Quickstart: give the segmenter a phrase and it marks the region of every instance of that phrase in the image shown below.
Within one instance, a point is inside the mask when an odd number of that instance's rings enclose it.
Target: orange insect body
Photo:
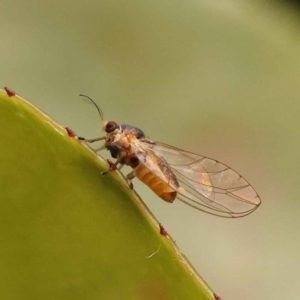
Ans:
[[[165,182],[152,172],[147,169],[146,167],[141,164],[135,169],[136,175],[136,177],[139,179],[151,189],[156,195],[162,199],[167,202],[171,202],[172,203],[175,199],[178,193]]]

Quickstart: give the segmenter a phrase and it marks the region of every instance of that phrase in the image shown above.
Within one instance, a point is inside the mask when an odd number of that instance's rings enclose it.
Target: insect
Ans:
[[[145,136],[144,132],[140,128],[125,124],[118,124],[113,121],[106,121],[101,110],[95,102],[90,97],[83,95],[79,95],[87,98],[96,106],[102,121],[102,129],[107,133],[103,137],[92,139],[79,138],[88,143],[104,140],[104,145],[100,148],[94,150],[97,152],[103,149],[109,150],[112,157],[116,159],[114,163],[110,163],[108,172],[102,172],[104,174],[116,169],[120,165],[119,169],[124,165],[129,165],[133,170],[126,177],[129,187],[133,189],[132,179],[136,177],[149,187],[156,195],[165,201],[171,203],[176,199],[194,208],[207,213],[221,217],[230,218],[236,218],[245,216],[253,212],[261,203],[259,196],[250,184],[239,174],[226,165],[216,160],[170,146],[164,143],[156,142]]]

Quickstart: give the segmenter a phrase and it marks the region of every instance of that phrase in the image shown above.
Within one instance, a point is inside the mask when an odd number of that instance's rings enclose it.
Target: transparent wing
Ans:
[[[259,196],[250,184],[239,174],[224,164],[216,160],[189,152],[161,143],[146,140],[142,142],[139,141],[135,143],[136,155],[143,164],[151,170],[149,161],[153,161],[153,157],[156,157],[164,162],[166,166],[175,176],[181,188],[177,188],[177,199],[197,209],[217,216],[231,218],[236,218],[245,216],[253,212],[261,203]],[[169,183],[174,182],[165,176],[161,179]],[[147,162],[147,156],[149,156],[149,160]],[[174,189],[174,184],[170,185]]]

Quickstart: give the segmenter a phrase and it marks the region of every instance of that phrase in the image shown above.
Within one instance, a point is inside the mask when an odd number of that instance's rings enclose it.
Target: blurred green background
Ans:
[[[263,204],[256,212],[246,218],[234,220],[219,219],[193,210],[178,202],[171,205],[163,202],[138,181],[133,182],[137,191],[207,282],[224,299],[263,300],[297,299],[300,274],[300,200],[299,166],[300,66],[300,33],[299,10],[277,1],[212,1],[206,0],[140,1],[136,0],[120,1],[13,1],[1,0],[1,13],[0,80],[2,87],[6,85],[44,111],[63,125],[71,127],[79,135],[90,138],[102,135],[98,115],[94,108],[78,97],[79,93],[88,94],[101,106],[106,118],[140,127],[153,139],[220,160],[238,171],[250,181],[262,198]]]

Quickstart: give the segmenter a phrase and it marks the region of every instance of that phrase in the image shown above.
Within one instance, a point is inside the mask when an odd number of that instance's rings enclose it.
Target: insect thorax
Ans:
[[[131,133],[138,139],[144,138],[145,136],[144,132],[140,129],[134,126],[126,124],[121,124],[120,127],[123,133],[124,132],[129,132]]]

